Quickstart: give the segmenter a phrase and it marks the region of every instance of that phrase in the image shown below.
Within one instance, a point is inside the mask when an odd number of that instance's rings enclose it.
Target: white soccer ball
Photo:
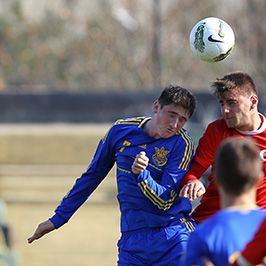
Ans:
[[[232,52],[235,42],[235,38],[234,33],[232,29],[229,24],[222,20],[218,18],[214,17],[209,17],[198,21],[192,29],[190,35],[190,46],[193,53],[199,58],[204,61],[211,62],[217,62],[222,60],[226,58]]]

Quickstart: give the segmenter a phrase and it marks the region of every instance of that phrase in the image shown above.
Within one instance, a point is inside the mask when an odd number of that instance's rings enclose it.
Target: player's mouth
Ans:
[[[235,119],[232,117],[225,117],[225,120],[228,121],[233,121]]]
[[[175,133],[174,129],[170,128],[167,128],[167,132],[171,133]]]
[[[177,130],[175,130],[171,128],[167,128],[167,129],[166,133],[171,136],[176,134]]]

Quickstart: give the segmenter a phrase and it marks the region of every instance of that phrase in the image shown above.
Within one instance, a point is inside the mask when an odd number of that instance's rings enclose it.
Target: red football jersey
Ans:
[[[239,131],[232,128],[228,128],[223,118],[221,118],[209,124],[199,142],[193,162],[182,183],[185,184],[190,180],[195,179],[199,179],[206,170],[211,166],[211,172],[208,177],[209,185],[206,189],[206,191],[201,200],[201,204],[196,208],[192,214],[192,216],[198,223],[206,219],[220,209],[220,203],[218,190],[214,179],[212,167],[213,165],[216,151],[220,143],[225,139],[229,137],[249,137],[253,139],[260,150],[260,155],[263,163],[264,177],[257,189],[257,205],[266,209],[266,118],[260,114],[262,123],[259,129],[254,131]]]
[[[242,253],[242,256],[250,263],[256,265],[262,263],[264,260],[266,263],[266,219],[264,219],[253,239],[249,242]]]

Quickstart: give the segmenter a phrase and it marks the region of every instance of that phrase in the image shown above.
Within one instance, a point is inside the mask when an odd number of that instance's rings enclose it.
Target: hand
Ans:
[[[132,166],[132,172],[135,174],[139,174],[145,170],[148,165],[149,161],[149,158],[147,157],[145,152],[143,151],[136,155],[136,156]]]
[[[28,237],[28,242],[29,244],[33,242],[33,241],[38,239],[42,237],[44,235],[50,232],[51,230],[52,232],[55,228],[54,224],[49,220],[47,220],[39,224],[36,230],[33,235],[29,238]]]
[[[186,197],[190,199],[190,200],[194,200],[202,195],[206,192],[206,190],[202,182],[198,180],[195,180],[188,182],[181,190],[179,194],[180,197]]]

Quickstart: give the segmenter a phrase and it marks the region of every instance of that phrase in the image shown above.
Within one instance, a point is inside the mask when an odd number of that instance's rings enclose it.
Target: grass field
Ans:
[[[116,205],[100,205],[87,203],[72,218],[68,224],[64,225],[61,229],[54,231],[29,245],[26,240],[33,232],[37,224],[41,221],[51,216],[52,212],[55,207],[55,204],[13,204],[9,205],[8,214],[8,219],[13,232],[14,245],[14,249],[19,259],[19,266],[71,266],[75,265],[80,266],[93,266],[97,265],[106,266],[116,265],[117,256],[116,243],[119,237],[119,213]]]
[[[13,248],[18,258],[20,266],[71,266],[75,265],[82,266],[96,265],[107,266],[115,265],[117,260],[117,251],[116,244],[119,237],[119,211],[115,198],[116,186],[113,172],[109,175],[86,203],[81,207],[68,224],[29,245],[26,240],[34,231],[39,223],[53,215],[53,211],[64,195],[72,185],[75,180],[86,168],[96,147],[98,140],[104,135],[109,125],[93,126],[95,125],[77,126],[58,125],[46,126],[36,125],[20,126],[5,125],[0,127],[0,147],[1,151],[0,158],[0,196],[7,202],[7,211],[6,218],[12,230],[13,242]]]

